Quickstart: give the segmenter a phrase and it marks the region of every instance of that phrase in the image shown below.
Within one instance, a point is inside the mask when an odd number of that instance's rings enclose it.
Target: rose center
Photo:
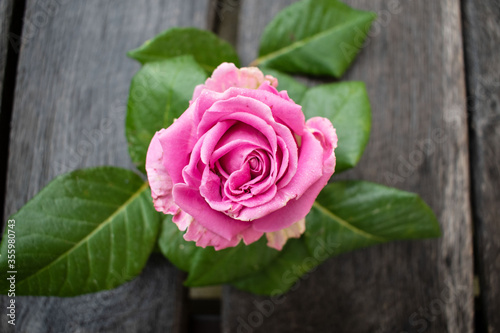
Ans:
[[[253,171],[257,171],[259,167],[259,163],[260,164],[257,158],[256,157],[252,157],[249,161],[249,165],[251,170]]]

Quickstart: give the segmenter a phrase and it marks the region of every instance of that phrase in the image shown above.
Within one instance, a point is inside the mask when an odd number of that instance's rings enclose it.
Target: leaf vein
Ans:
[[[261,57],[258,57],[252,64],[259,64],[270,59],[278,57],[301,47],[314,40],[319,39],[330,34],[336,33],[338,31],[356,24],[365,19],[364,15],[356,19],[342,24],[326,30],[322,32],[295,42],[287,46],[267,54]]]
[[[106,226],[113,221],[114,217],[115,217],[123,211],[128,212],[124,210],[129,204],[129,203],[133,201],[148,187],[148,183],[146,182],[137,189],[137,191],[114,212],[95,229],[72,247],[60,255],[52,262],[36,271],[20,281],[19,286],[28,281],[33,277],[38,277],[38,274],[48,269],[62,260],[68,257],[70,254],[81,246],[87,245],[90,238],[91,238],[100,231]],[[90,261],[89,264],[89,279],[91,275],[90,272]]]
[[[389,240],[369,233],[358,228],[347,221],[336,215],[325,207],[321,205],[318,201],[313,202],[313,207],[317,209],[322,213],[334,220],[341,225],[355,233],[360,235],[366,238],[374,240],[380,242],[385,242]]]

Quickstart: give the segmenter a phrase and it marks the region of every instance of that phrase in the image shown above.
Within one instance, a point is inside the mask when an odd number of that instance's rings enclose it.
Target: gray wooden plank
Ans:
[[[14,14],[14,4],[13,0],[0,1],[0,150],[5,157],[0,162],[0,216],[3,216],[3,208],[7,163],[7,153],[9,133],[9,127],[10,121],[13,90],[13,71],[8,69],[8,57],[9,41],[12,18]],[[3,219],[0,223],[0,229],[3,229]]]
[[[364,179],[419,193],[436,213],[444,233],[441,239],[386,244],[332,258],[304,279],[278,303],[269,298],[256,296],[226,287],[223,308],[223,332],[471,332],[473,325],[473,272],[471,214],[469,199],[468,138],[467,133],[464,67],[462,53],[460,4],[458,0],[435,1],[386,1],[351,0],[347,3],[359,8],[373,10],[379,13],[379,21],[375,24],[365,47],[344,79],[365,81],[372,104],[373,122],[371,139],[359,166],[335,179]],[[255,57],[260,34],[268,21],[291,0],[267,1],[245,0],[242,5],[239,29],[239,52],[246,65]]]
[[[214,25],[212,30],[221,38],[229,42],[234,46],[238,38],[238,30],[234,28],[237,27],[239,19],[240,0],[212,0],[213,10],[212,12],[214,16],[213,19]]]
[[[113,165],[132,168],[124,135],[124,120],[129,84],[132,76],[141,66],[125,56],[127,51],[138,46],[164,29],[174,26],[190,26],[206,27],[207,20],[208,1],[173,0],[168,2],[158,0],[138,1],[59,1],[43,2],[32,0],[27,2],[23,33],[23,44],[20,55],[13,113],[5,210],[5,220],[58,174],[78,168],[100,165]],[[47,297],[17,297],[18,332],[58,332],[69,331],[88,332],[111,331],[138,332],[143,331],[180,332],[180,308],[184,299],[180,272],[164,260],[156,260],[148,264],[143,277],[125,286],[111,291],[73,298],[62,299]],[[1,323],[2,332],[9,328],[2,310]],[[3,310],[8,299],[4,296],[0,304]]]
[[[13,0],[4,0],[0,2],[0,66],[0,111],[2,104],[2,98],[1,93],[3,90],[3,86],[5,69],[7,57],[7,52],[9,40],[9,31],[13,6]]]
[[[185,297],[180,278],[175,268],[158,254],[151,257],[145,269],[139,277],[113,290],[69,298],[23,296],[16,298],[16,332],[180,332],[183,324],[180,303]],[[9,332],[13,329],[5,324],[2,317],[2,332]]]
[[[487,1],[476,1],[464,0],[464,29],[468,86],[468,101],[471,139],[472,197],[474,216],[474,226],[476,246],[477,271],[480,283],[480,303],[481,307],[478,319],[486,327],[488,332],[496,332],[500,331],[500,271],[500,225],[498,221],[500,214],[500,207],[497,200],[500,195],[500,149],[498,145],[500,141],[500,65],[498,58],[500,51],[500,2],[491,0]]]

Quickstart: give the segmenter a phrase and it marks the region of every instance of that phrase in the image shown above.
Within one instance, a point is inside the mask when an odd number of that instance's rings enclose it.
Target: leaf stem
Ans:
[[[249,65],[249,67],[257,67],[260,62],[260,58],[257,58],[253,60]]]

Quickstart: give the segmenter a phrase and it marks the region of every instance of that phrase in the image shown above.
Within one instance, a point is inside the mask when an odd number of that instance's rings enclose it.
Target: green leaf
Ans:
[[[271,262],[262,270],[252,275],[245,277],[240,280],[229,282],[236,288],[256,294],[265,295],[274,295],[281,294],[287,291],[306,273],[318,265],[320,261],[311,256],[305,243],[303,238],[298,239],[289,239],[277,258]]]
[[[254,65],[263,65],[287,72],[320,75],[331,75],[339,78],[353,61],[363,44],[372,22],[376,17],[376,13],[364,11],[355,10],[337,0],[302,0],[286,8],[275,16],[263,33],[259,53],[259,58],[254,61]]]
[[[188,107],[196,85],[203,83],[207,77],[205,72],[194,60],[191,56],[184,56],[145,64],[134,76],[131,83],[127,109],[126,126],[126,135],[129,146],[129,153],[133,162],[141,172],[145,172],[145,163],[146,155],[150,142],[156,131],[171,125],[174,119],[179,117]]]
[[[330,119],[337,132],[338,140],[338,146],[335,150],[336,160],[336,173],[340,172],[353,167],[357,164],[368,142],[370,133],[371,123],[371,111],[370,104],[364,83],[362,82],[342,82],[330,84],[319,85],[308,90],[305,95],[301,103],[306,119],[317,116],[324,117]]]
[[[190,27],[188,28],[173,28],[165,31],[156,36],[152,39],[147,41],[139,48],[129,51],[127,55],[143,64],[162,60],[183,55],[190,55],[210,74],[217,66],[223,62],[232,62],[239,68],[239,60],[236,52],[230,44],[209,31]]]
[[[238,247],[217,252],[212,248],[202,249],[189,242],[183,241],[182,234],[172,222],[170,218],[165,219],[159,240],[161,249],[165,256],[178,267],[190,273],[185,285],[196,286],[225,283],[229,283],[239,289],[257,294],[272,295],[282,294],[300,283],[301,278],[327,259],[333,256],[367,246],[395,240],[437,237],[441,234],[439,225],[431,209],[415,194],[363,181],[343,181],[327,185],[320,194],[306,218],[306,233],[299,239],[289,239],[283,250],[279,252],[267,248],[263,239],[249,246],[239,245]]]
[[[435,216],[430,208],[415,194],[364,181],[343,181],[330,184],[323,189],[306,218],[306,227],[305,238],[310,254],[317,250],[318,244],[336,245],[331,255],[335,255],[371,245],[395,240],[440,237],[440,228]]]
[[[261,68],[264,74],[271,75],[277,79],[278,79],[278,91],[286,90],[289,96],[295,103],[300,104],[304,95],[308,88],[307,86],[301,83],[296,80],[291,76],[279,71],[273,69],[267,68]]]
[[[254,243],[247,245],[242,242],[236,247],[215,251],[213,247],[202,248],[196,246],[194,242],[184,240],[183,237],[184,232],[178,230],[177,226],[172,221],[171,216],[166,215],[163,221],[162,228],[158,241],[161,251],[174,265],[183,270],[189,272],[185,285],[193,287],[226,283],[254,273],[262,269],[275,258],[279,255],[278,251],[267,246],[265,237]]]
[[[367,246],[394,240],[436,237],[440,235],[439,225],[433,213],[427,205],[415,194],[363,181],[344,181],[330,184],[321,192],[306,219],[306,231],[302,238],[289,240],[277,258],[272,261],[261,271],[239,280],[230,282],[236,288],[257,294],[276,295],[297,287],[308,272],[330,257]]]
[[[196,246],[194,242],[184,240],[183,235],[185,233],[179,230],[175,223],[172,222],[172,215],[163,215],[159,238],[158,239],[158,245],[162,254],[173,264],[180,269],[188,273],[192,264],[192,259],[200,248]]]
[[[12,228],[6,227],[1,245],[0,268],[0,291],[5,294],[9,288],[6,278],[11,270],[17,271],[16,278],[16,295],[32,295],[73,296],[113,288],[135,277],[143,268],[154,246],[158,234],[160,219],[152,205],[148,185],[136,174],[127,170],[111,167],[102,167],[76,171],[60,176],[55,179],[14,215],[9,220],[16,220]],[[7,256],[13,253],[15,249],[15,267],[10,267]],[[15,248],[8,249],[10,234],[15,235]]]

